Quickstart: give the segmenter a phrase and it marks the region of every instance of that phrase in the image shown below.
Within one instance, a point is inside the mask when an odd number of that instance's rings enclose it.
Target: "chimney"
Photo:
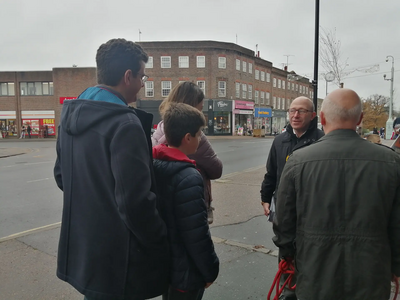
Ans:
[[[257,57],[260,57],[260,51],[257,51]]]
[[[286,72],[288,68],[287,64],[285,67],[284,65],[284,69]]]

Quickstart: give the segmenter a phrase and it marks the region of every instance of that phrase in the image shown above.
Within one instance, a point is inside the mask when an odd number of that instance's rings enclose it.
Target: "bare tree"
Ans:
[[[327,73],[332,72],[335,76],[334,83],[339,87],[342,82],[347,64],[347,59],[343,60],[341,56],[341,41],[336,38],[336,29],[332,30],[326,30],[321,27],[320,36],[320,52],[319,50],[320,63]]]

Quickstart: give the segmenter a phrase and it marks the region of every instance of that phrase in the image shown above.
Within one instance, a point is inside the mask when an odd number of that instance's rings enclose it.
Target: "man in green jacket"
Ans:
[[[340,299],[365,299],[372,300],[388,299],[390,295],[390,284],[392,277],[400,275],[400,157],[393,151],[383,146],[373,144],[359,137],[355,131],[362,118],[362,105],[359,97],[354,91],[347,89],[337,89],[327,96],[322,105],[320,118],[326,135],[313,145],[294,152],[289,158],[282,173],[274,223],[274,242],[279,248],[283,258],[295,257],[297,281],[296,294],[300,300]]]

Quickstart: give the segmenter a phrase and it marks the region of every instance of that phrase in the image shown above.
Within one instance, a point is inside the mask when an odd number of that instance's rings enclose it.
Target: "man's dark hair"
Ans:
[[[195,108],[187,104],[181,103],[171,103],[168,107],[164,113],[164,129],[165,135],[168,145],[175,147],[180,147],[183,137],[188,133],[194,137],[200,128],[204,127],[206,123],[205,118],[202,112]]]
[[[118,85],[125,72],[130,69],[135,76],[136,76],[141,67],[141,61],[147,64],[148,56],[144,51],[141,46],[124,39],[111,39],[99,47],[96,57],[97,69],[97,79],[98,83],[110,86],[114,86]]]

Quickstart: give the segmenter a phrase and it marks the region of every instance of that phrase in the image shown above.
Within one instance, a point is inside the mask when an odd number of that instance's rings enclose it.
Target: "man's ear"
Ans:
[[[316,116],[317,115],[315,111],[314,113],[313,111],[311,120],[313,120]]]
[[[123,77],[123,81],[125,85],[130,85],[131,83],[132,78],[134,77],[132,72],[129,68],[128,70],[126,70]]]
[[[324,113],[322,110],[320,113],[320,117],[321,125],[324,126],[326,125],[326,119],[324,115]]]
[[[360,118],[357,124],[358,125],[362,122],[363,116],[363,112],[361,112]]]

